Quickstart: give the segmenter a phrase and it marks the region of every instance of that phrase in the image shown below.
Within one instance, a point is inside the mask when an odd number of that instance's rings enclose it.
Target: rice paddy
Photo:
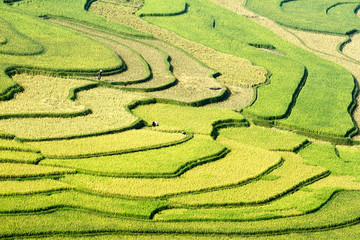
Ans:
[[[359,65],[357,54],[359,3],[330,0],[313,1],[203,0],[99,0],[95,1],[75,0],[0,1],[0,234],[0,238],[23,239],[237,239],[356,239],[359,235],[360,202],[358,128],[360,116],[357,108]]]

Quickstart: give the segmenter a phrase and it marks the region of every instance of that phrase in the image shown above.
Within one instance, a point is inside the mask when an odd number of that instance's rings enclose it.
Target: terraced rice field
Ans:
[[[360,122],[358,102],[359,59],[358,55],[359,1],[340,2],[336,0],[267,1],[251,0],[145,0],[57,0],[5,1],[0,2],[0,238],[19,239],[328,239],[357,239],[360,235],[360,155],[358,126]],[[98,71],[103,70],[99,80]]]

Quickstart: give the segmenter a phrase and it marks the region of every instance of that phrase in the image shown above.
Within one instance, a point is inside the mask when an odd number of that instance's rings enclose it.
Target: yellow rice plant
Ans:
[[[222,159],[196,167],[186,172],[182,175],[176,178],[169,179],[159,178],[154,179],[118,178],[102,177],[83,175],[79,174],[67,176],[61,180],[68,183],[79,189],[83,189],[87,191],[109,194],[137,197],[158,197],[188,192],[192,192],[202,190],[237,184],[259,176],[270,169],[278,166],[281,162],[281,158],[279,154],[265,150],[249,146],[238,144],[232,144],[231,148],[231,152]]]

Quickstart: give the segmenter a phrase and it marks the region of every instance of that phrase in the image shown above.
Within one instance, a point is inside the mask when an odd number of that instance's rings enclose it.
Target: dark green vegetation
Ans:
[[[144,238],[167,239],[238,238],[259,239],[275,237],[281,239],[316,237],[348,239],[358,236],[360,214],[359,149],[350,137],[358,130],[351,116],[357,94],[357,87],[351,74],[337,65],[319,58],[286,42],[268,30],[243,17],[222,8],[208,0],[147,0],[145,5],[139,0],[74,1],[66,0],[35,0],[31,1],[0,1],[0,87],[2,92],[0,108],[0,238],[125,238]],[[267,83],[255,87],[254,102],[235,111],[219,107],[222,102],[235,107],[233,87],[216,81],[220,73],[201,62],[180,48],[145,32],[147,28],[157,29],[155,25],[165,28],[190,40],[188,44],[196,49],[196,42],[226,53],[245,58],[268,70]],[[352,3],[340,3],[327,10],[329,15],[351,7]],[[91,12],[92,7],[107,14],[107,19]],[[104,72],[99,82],[96,74],[101,68]],[[135,21],[140,32],[130,27]],[[327,141],[318,142],[309,136]],[[155,120],[159,126],[151,126]]]

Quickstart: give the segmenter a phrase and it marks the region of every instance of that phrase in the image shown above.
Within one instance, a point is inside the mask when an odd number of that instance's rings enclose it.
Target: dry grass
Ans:
[[[23,138],[38,138],[60,137],[87,134],[121,128],[134,122],[137,118],[125,110],[124,106],[132,101],[141,99],[143,95],[135,93],[124,92],[119,90],[99,87],[91,90],[83,91],[78,94],[78,101],[85,106],[91,109],[93,113],[89,115],[73,118],[40,118],[18,119],[8,119],[0,120],[0,123],[2,130],[14,134],[18,137]]]
[[[343,53],[352,58],[358,61],[360,61],[360,35],[358,34],[355,35],[351,37],[351,42],[346,45],[345,46],[343,49]]]
[[[34,76],[22,74],[13,76],[13,78],[18,84],[24,88],[24,92],[15,95],[15,98],[9,101],[4,101],[0,102],[0,114],[38,113],[61,113],[78,112],[86,109],[86,107],[78,104],[68,99],[67,99],[70,89],[87,84],[89,82],[80,80],[59,78],[37,75]]]

